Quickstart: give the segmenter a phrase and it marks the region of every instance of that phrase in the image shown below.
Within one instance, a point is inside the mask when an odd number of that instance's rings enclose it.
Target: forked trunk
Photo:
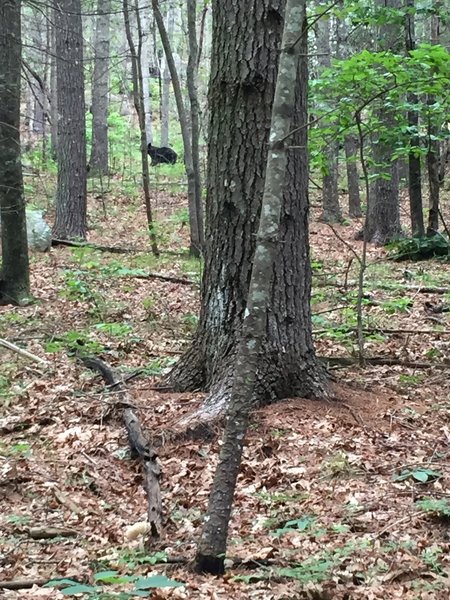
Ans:
[[[229,399],[233,366],[247,298],[265,175],[272,105],[276,81],[284,3],[260,0],[251,11],[244,0],[216,0],[213,5],[213,42],[209,102],[210,112],[207,185],[205,267],[202,291],[202,305],[199,324],[192,347],[181,359],[169,376],[170,382],[179,390],[206,389],[210,392],[205,404],[190,422],[216,417],[223,413]],[[266,325],[266,337],[259,360],[256,394],[268,402],[292,395],[315,397],[323,395],[324,376],[316,360],[312,343],[310,301],[311,272],[309,259],[306,130],[306,93],[299,91],[293,127],[300,126],[291,143],[298,148],[289,151],[286,189],[281,210],[280,235],[282,240],[274,269],[270,298],[271,306]],[[234,22],[242,22],[242,27],[228,27]],[[300,80],[307,80],[305,71]]]

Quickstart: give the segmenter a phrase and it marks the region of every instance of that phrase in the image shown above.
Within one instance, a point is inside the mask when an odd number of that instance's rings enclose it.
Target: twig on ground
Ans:
[[[0,339],[0,345],[20,355],[40,364],[45,366],[49,366],[49,363],[43,359],[27,351],[4,339]]]

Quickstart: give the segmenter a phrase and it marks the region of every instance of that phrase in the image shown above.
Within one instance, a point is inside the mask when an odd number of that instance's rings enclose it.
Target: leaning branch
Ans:
[[[150,444],[143,430],[130,396],[119,375],[105,362],[97,358],[83,358],[82,361],[85,366],[100,373],[108,386],[114,386],[118,393],[119,400],[114,404],[122,410],[122,417],[127,433],[132,456],[139,459],[142,464],[144,475],[144,488],[146,493],[148,506],[148,518],[149,530],[151,537],[158,538],[161,532],[162,510],[160,487],[161,471],[157,454]]]

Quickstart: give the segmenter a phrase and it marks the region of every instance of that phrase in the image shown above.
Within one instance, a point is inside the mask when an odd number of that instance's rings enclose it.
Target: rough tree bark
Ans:
[[[364,233],[367,241],[379,245],[383,245],[399,236],[401,232],[399,206],[399,189],[398,166],[397,161],[392,161],[392,143],[386,135],[376,135],[372,146],[373,160],[377,172],[382,172],[383,176],[376,179],[371,187],[371,192],[368,202],[367,216]],[[389,19],[378,29],[378,51],[382,50],[398,52],[401,50],[398,23]],[[378,119],[385,132],[389,132],[395,125],[395,113],[380,104],[378,111]],[[400,0],[376,0],[377,7],[392,9],[398,9],[400,5]]]
[[[23,304],[29,296],[29,273],[25,205],[20,149],[20,101],[21,79],[21,0],[4,0],[0,5],[0,50],[1,54],[0,67],[0,205],[2,264],[0,279],[0,303]]]
[[[185,168],[188,182],[188,199],[190,234],[190,253],[195,256],[200,256],[203,246],[204,239],[203,226],[203,213],[200,195],[199,182],[199,172],[197,178],[194,168],[194,164],[192,140],[189,130],[188,121],[183,99],[181,84],[174,60],[170,42],[169,34],[164,25],[164,21],[160,10],[158,0],[152,0],[153,11],[163,47],[167,64],[169,69],[175,97],[183,142]],[[198,126],[197,128],[197,156],[198,154]],[[191,87],[193,82],[191,80],[190,89],[190,96],[193,91]],[[198,104],[197,106],[197,123],[198,121]],[[197,158],[197,168],[198,166],[198,156]]]
[[[245,0],[214,0],[213,5],[213,39],[209,102],[208,163],[207,182],[205,264],[199,325],[191,348],[180,360],[169,376],[170,383],[180,390],[207,389],[210,393],[203,406],[183,424],[187,425],[222,415],[229,400],[235,358],[248,292],[264,183],[272,105],[276,79],[284,2],[277,0],[259,0],[250,8]],[[296,149],[288,154],[287,177],[280,226],[281,243],[275,264],[271,293],[271,308],[266,325],[266,338],[260,355],[255,394],[266,402],[293,395],[320,397],[324,389],[324,375],[318,366],[313,348],[309,299],[311,280],[309,257],[307,189],[307,156],[304,150]],[[306,98],[302,96],[294,116],[294,125],[300,127],[291,140],[293,146],[306,147]]]
[[[418,99],[417,95],[410,92],[407,96],[408,105],[412,108],[407,112],[408,125],[411,136],[410,141],[411,150],[408,156],[408,184],[412,236],[424,237],[425,232],[423,214],[423,208],[421,184],[421,159],[417,149],[420,147],[419,126],[419,117],[418,110],[414,109],[415,105],[419,109]],[[416,48],[415,35],[414,8],[415,0],[406,0],[406,4],[407,10],[405,14],[405,48],[408,55],[412,51]]]
[[[83,57],[83,43],[81,9],[81,0],[58,0],[55,5],[56,25],[55,31],[56,41],[57,98],[58,112],[58,140],[57,145],[58,175],[56,201],[56,215],[53,230],[54,237],[61,239],[86,239],[86,212],[87,206],[85,112]]]
[[[251,408],[255,402],[254,392],[259,364],[259,354],[266,340],[266,324],[271,306],[273,269],[278,251],[283,242],[280,235],[280,221],[283,203],[283,191],[286,179],[287,152],[291,128],[291,120],[295,109],[296,87],[306,90],[306,81],[296,82],[300,51],[306,47],[299,42],[299,37],[306,34],[306,0],[287,0],[284,30],[281,47],[278,76],[273,106],[270,141],[263,198],[245,316],[243,321],[242,332],[236,359],[231,399],[218,466],[215,475],[209,500],[207,515],[197,550],[195,567],[197,571],[218,574],[223,574],[227,538],[233,500]],[[301,194],[305,194],[306,186],[304,182]]]
[[[97,7],[97,16],[94,43],[94,66],[92,82],[92,145],[89,163],[91,174],[106,174],[108,170],[108,122],[109,68],[110,38],[110,24],[111,0],[98,0]]]

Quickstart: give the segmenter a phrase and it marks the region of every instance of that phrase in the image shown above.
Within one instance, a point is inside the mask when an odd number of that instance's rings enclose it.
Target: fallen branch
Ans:
[[[128,392],[119,375],[108,365],[103,361],[97,358],[83,358],[82,361],[85,366],[100,373],[109,387],[114,385],[119,395],[119,399],[114,405],[122,409],[122,417],[127,433],[132,456],[141,460],[144,473],[144,488],[147,494],[149,531],[153,538],[159,538],[161,529],[162,508],[160,486],[161,469],[158,460],[158,455],[151,446],[145,435]]]
[[[443,294],[450,293],[450,287],[419,286],[413,285],[405,285],[393,283],[392,284],[388,283],[366,281],[366,287],[374,287],[378,289],[389,291],[408,291],[416,293],[437,294]],[[352,280],[346,282],[326,281],[322,280],[314,283],[313,287],[331,287],[347,289],[349,287],[357,287],[359,282]]]
[[[19,579],[7,581],[0,581],[0,589],[8,590],[12,590],[29,589],[35,586],[42,587],[51,580],[47,578],[48,579],[33,579],[29,580],[25,579]]]
[[[180,278],[172,276],[168,276],[155,273],[147,273],[143,274],[131,275],[129,276],[139,279],[156,279],[164,281],[186,285],[199,285],[198,283],[188,279],[184,278]]]
[[[364,360],[367,364],[372,365],[401,366],[407,368],[427,369],[431,368],[442,369],[450,369],[450,364],[438,363],[432,363],[420,361],[403,361],[394,357],[368,357]],[[341,357],[337,356],[333,357],[318,356],[319,360],[331,366],[352,366],[358,364],[359,361],[357,357]]]
[[[416,335],[450,335],[450,330],[431,330],[427,329],[423,330],[417,329],[395,329],[379,327],[365,327],[362,331],[369,333],[377,333],[391,335],[409,334]],[[340,329],[339,326],[333,328],[333,327],[315,330],[312,331],[314,335],[329,333],[331,330]],[[358,330],[354,327],[343,327],[341,332],[346,333],[355,332]]]
[[[22,349],[14,344],[3,339],[0,339],[0,345],[16,353],[33,361],[43,365],[48,366],[48,362],[41,358],[27,351]]]
[[[78,532],[72,529],[65,528],[51,527],[33,527],[28,530],[29,536],[33,539],[49,539],[57,537],[70,537],[77,536]]]
[[[52,238],[52,246],[64,245],[65,246],[80,248],[85,248],[104,252],[117,253],[133,253],[137,251],[131,248],[127,248],[116,246],[111,246],[99,245],[90,243],[73,241],[74,240],[65,240],[57,238]]]

